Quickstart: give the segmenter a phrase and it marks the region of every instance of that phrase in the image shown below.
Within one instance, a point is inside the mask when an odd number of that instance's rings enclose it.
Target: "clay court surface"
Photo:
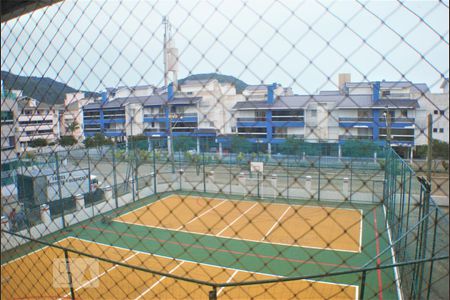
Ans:
[[[96,260],[98,264],[98,273],[87,272],[80,278],[73,278],[74,291],[76,299],[207,299],[210,287],[181,281]],[[215,282],[235,282],[275,278],[274,275],[257,273],[165,257],[69,237],[60,241],[58,245],[134,265],[189,278]],[[54,285],[54,262],[65,257],[62,250],[46,247],[2,265],[1,269],[2,273],[2,299],[33,299],[37,297],[44,299],[70,298],[70,288],[59,288]],[[217,289],[218,299],[246,299],[250,298],[263,299],[285,299],[289,298],[312,299],[357,299],[358,286],[301,280],[300,281],[253,286]],[[70,259],[81,258],[75,254],[71,253]],[[76,265],[72,264],[72,270],[76,269]]]
[[[357,209],[334,208],[323,206],[291,205],[287,204],[210,198],[191,196],[172,195],[118,217],[114,221],[137,225],[229,238],[283,245],[351,252],[360,252],[362,236],[362,211]]]

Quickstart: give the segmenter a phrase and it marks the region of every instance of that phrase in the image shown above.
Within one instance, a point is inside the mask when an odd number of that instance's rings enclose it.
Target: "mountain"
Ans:
[[[205,74],[194,74],[187,77],[179,80],[179,84],[183,84],[186,80],[201,80],[216,79],[221,83],[231,83],[235,85],[237,94],[238,93],[242,93],[242,91],[249,85],[237,78],[232,76],[219,74],[217,73],[207,73]]]
[[[65,93],[84,92],[86,96],[92,96],[96,97],[99,96],[96,92],[80,91],[65,84],[46,77],[31,77],[19,76],[6,71],[1,71],[1,78],[3,81],[4,89],[7,90],[14,89],[23,91],[23,95],[36,99],[41,102],[51,105],[56,104],[64,104]]]

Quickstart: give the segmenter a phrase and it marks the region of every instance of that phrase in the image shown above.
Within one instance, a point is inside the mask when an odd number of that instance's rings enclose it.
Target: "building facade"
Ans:
[[[18,133],[20,146],[23,151],[25,151],[29,145],[31,141],[38,139],[45,139],[49,143],[55,143],[61,136],[62,115],[63,108],[56,105],[52,107],[45,103],[39,102],[38,100],[25,96],[17,98],[18,108]]]
[[[15,167],[18,155],[20,154],[20,149],[18,139],[17,121],[18,113],[16,98],[20,95],[20,91],[4,91],[2,84],[1,99],[1,195],[2,207],[8,202],[14,201],[17,197],[16,172]]]

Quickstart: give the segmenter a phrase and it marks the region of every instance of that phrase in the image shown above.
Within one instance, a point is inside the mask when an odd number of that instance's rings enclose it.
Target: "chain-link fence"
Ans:
[[[56,1],[42,3],[38,1],[24,4],[2,3],[2,111],[1,277],[2,299],[139,299],[143,298],[192,299],[448,299],[448,191],[448,2],[392,2],[191,1]]]

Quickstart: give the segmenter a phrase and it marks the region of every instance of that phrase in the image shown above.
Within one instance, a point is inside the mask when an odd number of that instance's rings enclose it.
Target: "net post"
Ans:
[[[435,211],[434,228],[433,233],[433,237],[432,250],[431,257],[434,257],[435,253],[436,241],[437,230],[438,222],[438,209],[436,206]],[[430,299],[430,293],[431,291],[430,284],[432,281],[432,276],[434,264],[434,261],[431,261],[430,264],[429,278],[428,282],[427,295],[426,299]]]
[[[74,300],[75,300],[75,296],[73,286],[72,276],[70,266],[69,257],[67,249],[64,249],[64,251],[65,261],[68,278],[68,280],[70,291],[71,299]]]
[[[217,300],[217,290],[216,286],[213,286],[211,292],[210,290],[208,299],[211,300]]]

